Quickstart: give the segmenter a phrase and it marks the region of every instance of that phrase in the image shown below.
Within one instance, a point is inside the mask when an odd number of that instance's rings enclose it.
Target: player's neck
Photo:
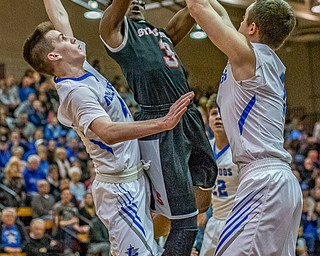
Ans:
[[[60,78],[76,78],[80,77],[86,73],[86,72],[81,65],[81,67],[71,66],[64,66],[59,69],[56,70],[56,76]]]
[[[217,148],[221,150],[222,149],[228,144],[228,140],[226,136],[227,135],[218,135],[220,136],[215,136],[215,143]]]

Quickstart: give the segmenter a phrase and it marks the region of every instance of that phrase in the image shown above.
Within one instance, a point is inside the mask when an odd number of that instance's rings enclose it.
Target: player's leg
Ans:
[[[193,187],[188,165],[186,160],[190,154],[183,149],[189,148],[187,145],[181,148],[181,143],[184,138],[183,132],[179,131],[169,131],[161,134],[164,136],[156,140],[139,140],[142,157],[151,161],[151,166],[147,173],[150,178],[152,185],[152,191],[154,199],[154,210],[158,213],[163,215],[171,219],[171,228],[165,244],[165,251],[163,255],[190,255],[192,247],[197,231],[196,216],[198,211],[197,210],[193,193]],[[173,139],[174,137],[178,142]]]
[[[166,217],[160,214],[158,214],[154,213],[152,219],[153,219],[154,231],[154,235],[155,239],[157,239],[163,236],[166,237],[167,237],[170,231],[171,225],[171,224],[170,220]]]
[[[163,249],[157,245],[154,239],[154,233],[152,220],[149,206],[150,204],[150,195],[148,179],[144,176],[135,181],[121,184],[113,184],[95,181],[93,184],[93,194],[98,216],[107,228],[109,232],[109,237],[112,255],[161,255]]]
[[[188,218],[182,219],[171,219],[171,229],[169,235],[164,246],[165,252],[161,255],[165,256],[180,255],[178,256],[191,255],[192,247],[196,237],[198,231],[197,226],[197,217],[193,216]],[[177,246],[177,244],[182,245],[184,246]]]
[[[294,246],[287,247],[289,243],[293,244],[296,240],[298,227],[298,221],[292,221],[297,219],[298,212],[301,212],[301,192],[299,189],[299,185],[287,164],[273,166],[269,164],[264,167],[254,168],[245,173],[242,170],[239,187],[234,206],[227,220],[226,225],[220,237],[215,256],[240,255],[238,256],[257,255],[262,255],[266,256],[273,255],[278,255],[285,250],[287,256],[295,256]],[[292,231],[292,225],[297,225],[294,229],[294,234],[290,237],[295,241],[288,241],[287,237]]]
[[[197,208],[200,213],[205,212],[208,208],[210,204],[211,200],[211,193],[216,179],[217,173],[217,167],[215,161],[213,157],[213,153],[208,139],[205,134],[204,127],[201,116],[198,111],[194,110],[195,111],[189,111],[187,116],[185,118],[185,128],[184,130],[187,137],[191,146],[189,162],[188,163],[194,187],[194,192],[196,199]]]
[[[199,255],[202,256],[210,256],[214,255],[215,250],[218,244],[219,237],[221,233],[223,230],[225,223],[225,221],[217,220],[213,217],[211,217],[208,221],[206,225],[205,231],[201,249]]]

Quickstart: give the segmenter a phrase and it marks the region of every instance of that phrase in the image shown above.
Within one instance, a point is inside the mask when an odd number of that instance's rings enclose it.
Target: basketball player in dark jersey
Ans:
[[[174,46],[178,44],[190,30],[194,24],[194,20],[190,16],[186,7],[180,10],[170,21],[165,29],[156,28],[144,19],[144,2],[140,0],[114,0],[106,10],[100,24],[100,36],[105,45],[108,54],[119,63],[137,102],[142,110],[135,115],[135,120],[147,120],[165,115],[174,101],[190,90],[187,80],[186,73],[177,55],[174,50]],[[204,211],[208,208],[210,201],[210,192],[205,190],[212,188],[215,181],[217,168],[213,157],[209,142],[206,136],[202,119],[195,105],[191,103],[180,122],[174,130],[146,137],[139,141],[142,157],[147,160],[151,160],[151,167],[148,172],[151,182],[154,201],[153,210],[158,213],[171,219],[171,230],[166,242],[164,255],[190,255],[192,247],[197,231],[196,215],[200,211]],[[201,200],[196,200],[200,195]]]

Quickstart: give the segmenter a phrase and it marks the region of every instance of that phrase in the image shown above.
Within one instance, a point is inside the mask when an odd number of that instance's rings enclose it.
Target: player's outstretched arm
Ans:
[[[251,45],[248,39],[244,35],[239,32],[232,26],[230,26],[230,22],[226,22],[226,18],[224,18],[218,14],[225,15],[226,13],[223,7],[215,0],[193,0],[186,0],[189,10],[191,15],[207,34],[212,43],[228,56],[229,61],[232,65],[233,72],[236,80],[240,80],[247,79],[253,76],[255,71],[255,56]],[[216,11],[213,7],[217,8]]]
[[[124,141],[129,140],[140,138],[164,131],[172,129],[179,123],[180,119],[187,109],[187,107],[194,96],[194,92],[190,92],[180,97],[171,107],[169,111],[166,116],[159,118],[151,120],[131,122],[112,122],[109,118],[105,117],[100,117],[96,119],[90,124],[89,128],[96,134],[106,143],[110,145],[116,143]]]
[[[43,0],[44,5],[48,16],[50,20],[53,24],[56,30],[60,31],[62,33],[67,36],[73,37],[73,33],[69,20],[68,14],[61,2],[60,0]]]
[[[100,35],[103,40],[110,46],[116,48],[121,44],[123,40],[123,36],[121,32],[121,29],[124,17],[132,0],[110,0],[109,5],[104,12],[103,16],[100,21],[99,30]]]
[[[165,28],[166,32],[171,39],[172,41],[174,46],[175,46],[180,43],[180,42],[190,31],[194,25],[195,23],[194,19],[191,16],[187,7],[184,7],[184,8],[177,12],[168,23],[166,27]]]
[[[208,0],[211,6],[217,13],[222,19],[226,25],[234,29],[236,29],[235,28],[227,12],[223,6],[216,0]]]

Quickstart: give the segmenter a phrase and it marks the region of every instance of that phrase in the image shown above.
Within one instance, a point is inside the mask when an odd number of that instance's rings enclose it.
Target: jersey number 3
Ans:
[[[165,51],[166,52],[166,56],[163,57],[164,59],[165,64],[170,68],[177,68],[179,65],[178,59],[176,57],[175,52],[171,49],[169,44],[166,42],[161,41],[163,40],[159,40],[158,42],[160,49]]]

